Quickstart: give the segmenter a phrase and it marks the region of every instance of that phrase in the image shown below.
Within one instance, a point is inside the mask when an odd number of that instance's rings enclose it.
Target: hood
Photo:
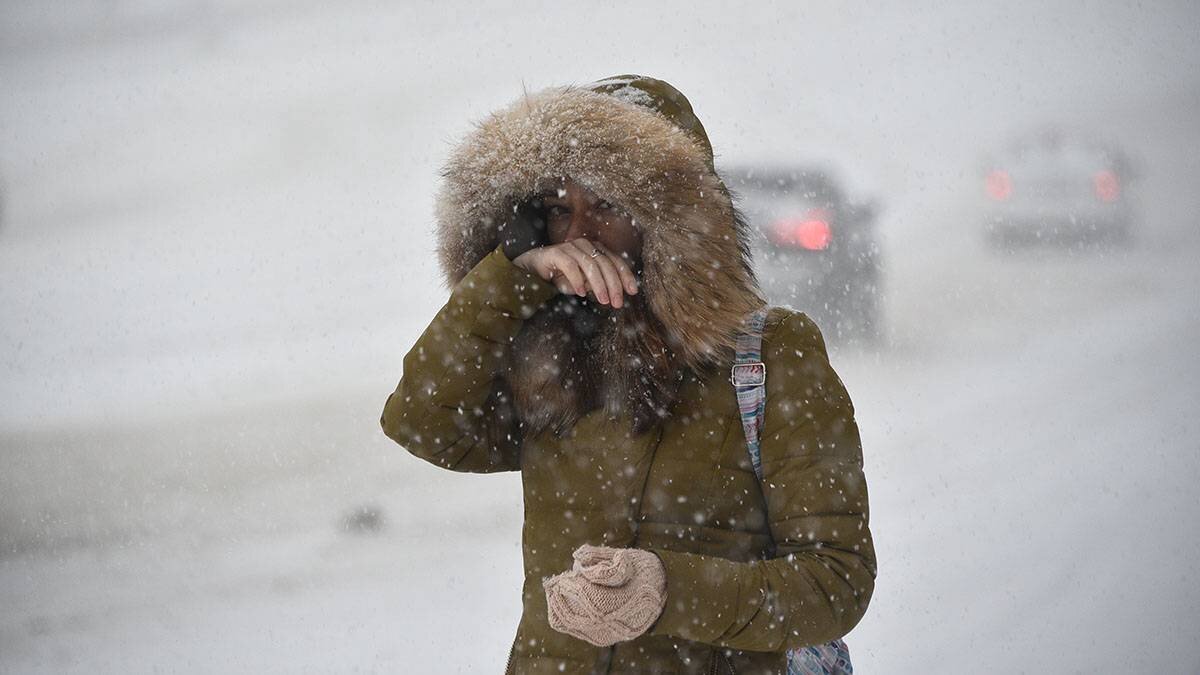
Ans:
[[[635,352],[668,349],[670,355],[634,353],[630,361],[668,366],[674,378],[682,368],[700,372],[729,359],[744,318],[763,303],[751,268],[745,223],[733,206],[729,193],[713,168],[713,154],[707,135],[686,98],[665,81],[627,74],[586,85],[558,87],[527,95],[485,118],[453,151],[443,173],[444,180],[436,200],[438,254],[447,282],[453,286],[499,244],[498,230],[516,203],[553,186],[560,177],[570,177],[629,212],[642,235],[642,276],[638,304],[646,313],[636,321],[636,329],[663,333],[624,345]],[[603,351],[622,362],[621,346],[609,343]],[[654,406],[661,416],[669,400],[657,400]],[[639,377],[627,372],[616,379],[628,381]],[[544,320],[541,330],[552,330]]]

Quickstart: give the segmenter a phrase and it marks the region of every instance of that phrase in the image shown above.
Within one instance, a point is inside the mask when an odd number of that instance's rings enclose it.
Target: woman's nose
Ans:
[[[578,238],[595,239],[596,233],[595,221],[589,214],[577,212],[572,213],[565,240],[570,241]]]

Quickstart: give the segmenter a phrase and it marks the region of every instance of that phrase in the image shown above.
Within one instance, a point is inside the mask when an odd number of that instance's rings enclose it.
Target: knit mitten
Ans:
[[[553,629],[598,646],[607,646],[632,639],[644,633],[660,615],[665,603],[665,572],[662,563],[654,553],[637,549],[621,549],[584,545],[574,552],[574,564],[572,570],[547,579],[543,582],[547,599],[549,623]]]
[[[511,217],[499,225],[500,240],[504,255],[511,261],[528,251],[548,243],[546,220],[543,203],[540,199],[531,199],[514,204]]]

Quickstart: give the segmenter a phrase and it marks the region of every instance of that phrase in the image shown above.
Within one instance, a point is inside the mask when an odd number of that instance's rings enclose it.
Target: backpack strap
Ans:
[[[766,396],[766,367],[762,360],[762,340],[767,308],[762,306],[746,320],[744,331],[737,337],[735,358],[730,379],[735,388],[742,424],[753,469],[759,481],[763,480],[760,443]],[[787,655],[787,675],[851,675],[853,670],[847,646],[841,638],[819,645],[813,645],[791,650]]]
[[[763,476],[761,464],[760,437],[765,407],[765,397],[766,367],[762,360],[762,338],[767,311],[765,306],[750,315],[745,324],[744,332],[737,337],[736,353],[730,379],[735,388],[743,428],[751,461],[755,473],[761,482]]]

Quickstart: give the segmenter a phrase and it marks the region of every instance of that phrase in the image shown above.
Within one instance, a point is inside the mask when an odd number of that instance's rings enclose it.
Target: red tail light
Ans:
[[[1012,193],[1012,182],[1008,173],[1002,170],[994,170],[988,174],[986,181],[986,191],[991,198],[997,201],[1003,201],[1009,198]]]
[[[786,219],[776,222],[768,232],[770,241],[777,246],[798,247],[815,251],[828,249],[832,238],[832,234],[827,211],[820,209],[812,209],[801,218]]]
[[[1093,177],[1093,186],[1096,197],[1101,201],[1110,203],[1116,201],[1120,194],[1120,182],[1116,174],[1111,171],[1106,170],[1097,173]]]

